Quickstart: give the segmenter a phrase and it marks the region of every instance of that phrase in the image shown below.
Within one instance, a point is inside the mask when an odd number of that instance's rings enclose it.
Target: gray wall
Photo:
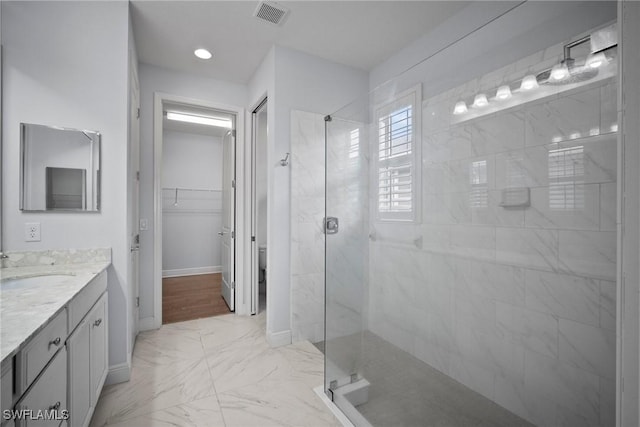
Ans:
[[[109,362],[111,367],[128,362],[128,318],[121,314],[128,312],[127,262],[129,255],[126,224],[127,212],[126,194],[128,79],[128,4],[124,2],[2,2],[2,33],[4,62],[3,91],[3,215],[5,222],[4,248],[8,250],[33,250],[63,248],[112,247],[113,264],[108,271],[108,281],[110,321]],[[33,123],[99,131],[102,135],[102,211],[96,214],[23,214],[18,209],[19,192],[20,122]],[[24,222],[41,222],[42,242],[24,243]]]

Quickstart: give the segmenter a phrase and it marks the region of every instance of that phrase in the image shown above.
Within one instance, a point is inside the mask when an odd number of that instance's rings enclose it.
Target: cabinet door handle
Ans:
[[[60,400],[53,405],[52,404],[49,408],[50,411],[58,411],[61,405],[61,404]]]
[[[94,323],[94,327],[98,327],[101,323],[102,322],[102,318],[95,320]]]
[[[61,338],[59,337],[58,337],[53,340],[49,342],[49,348],[52,345],[59,346],[61,342]]]

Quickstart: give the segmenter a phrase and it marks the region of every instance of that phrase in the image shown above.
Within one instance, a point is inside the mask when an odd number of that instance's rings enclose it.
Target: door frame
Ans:
[[[250,170],[251,180],[249,184],[250,210],[249,208],[250,222],[249,226],[250,228],[249,235],[251,240],[250,245],[249,283],[250,289],[250,314],[258,314],[259,310],[259,281],[258,283],[259,271],[258,263],[259,255],[259,247],[257,243],[254,239],[257,235],[258,210],[257,205],[257,140],[256,117],[258,111],[265,107],[269,115],[268,104],[268,97],[265,95],[251,111],[250,117],[251,135],[249,161],[250,159]],[[267,248],[269,239],[267,232]],[[268,160],[262,159],[266,162]]]
[[[135,46],[131,46],[129,53],[129,79],[129,121],[128,128],[129,140],[128,144],[127,175],[128,200],[129,206],[127,210],[127,238],[130,251],[128,255],[128,271],[130,283],[129,290],[130,307],[127,308],[132,317],[128,340],[131,342],[128,353],[128,359],[130,359],[134,349],[136,339],[140,329],[139,291],[140,287],[140,255],[139,251],[140,233],[140,177],[141,163],[140,98],[140,85],[136,55]],[[137,164],[133,163],[134,149],[137,153]],[[137,260],[133,262],[134,255]]]
[[[153,248],[153,300],[154,304],[153,321],[153,328],[160,328],[162,324],[162,175],[163,149],[163,108],[165,103],[182,105],[216,110],[230,114],[235,115],[236,145],[236,204],[235,208],[236,228],[235,268],[236,272],[236,283],[235,296],[236,314],[242,315],[248,313],[247,293],[244,288],[245,279],[237,273],[244,271],[245,266],[243,257],[236,254],[243,254],[245,249],[245,229],[241,226],[245,213],[245,207],[244,203],[246,182],[245,173],[245,110],[241,107],[171,94],[160,92],[154,92],[153,131],[153,157],[154,161],[153,172],[153,189],[154,207],[153,230],[154,241]]]
[[[235,291],[236,285],[236,269],[235,261],[236,249],[235,234],[238,227],[235,213],[236,203],[236,170],[235,166],[236,160],[236,150],[237,142],[235,128],[226,132],[222,140],[222,156],[223,160],[222,173],[222,199],[223,203],[222,210],[221,232],[217,233],[221,236],[222,251],[221,249],[222,296],[231,312],[236,312],[236,295]],[[225,279],[225,270],[228,266],[224,258],[228,252],[233,252],[232,261],[229,271],[228,283]],[[230,197],[232,201],[229,213],[224,204],[225,194],[228,190],[231,194]],[[228,153],[233,158],[230,176],[228,176],[228,168],[225,164]],[[228,248],[226,245],[227,233],[229,234],[228,239]],[[227,224],[230,216],[231,224]],[[230,295],[226,296],[228,288]],[[226,142],[229,137],[231,142]],[[229,143],[232,147],[227,147]]]

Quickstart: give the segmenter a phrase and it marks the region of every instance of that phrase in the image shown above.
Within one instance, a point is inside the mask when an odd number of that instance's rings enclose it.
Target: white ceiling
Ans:
[[[243,84],[248,82],[272,45],[276,44],[295,49],[332,61],[368,71],[389,57],[396,51],[437,26],[469,3],[460,1],[282,1],[277,3],[290,9],[290,14],[282,27],[259,20],[252,15],[259,1],[194,1],[182,0],[164,1],[132,0],[134,34],[140,61],[166,68],[198,74],[221,80]],[[193,54],[194,48],[205,47],[213,53],[213,59],[206,61],[197,59]]]

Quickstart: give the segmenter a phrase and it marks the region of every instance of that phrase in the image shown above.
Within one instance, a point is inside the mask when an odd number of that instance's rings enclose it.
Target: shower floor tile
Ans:
[[[366,332],[362,335],[363,353],[363,376],[370,384],[368,401],[356,407],[364,417],[375,427],[392,426],[459,427],[477,427],[482,426],[505,427],[533,427],[535,426],[428,365],[372,333]],[[331,348],[340,348],[338,343]]]

